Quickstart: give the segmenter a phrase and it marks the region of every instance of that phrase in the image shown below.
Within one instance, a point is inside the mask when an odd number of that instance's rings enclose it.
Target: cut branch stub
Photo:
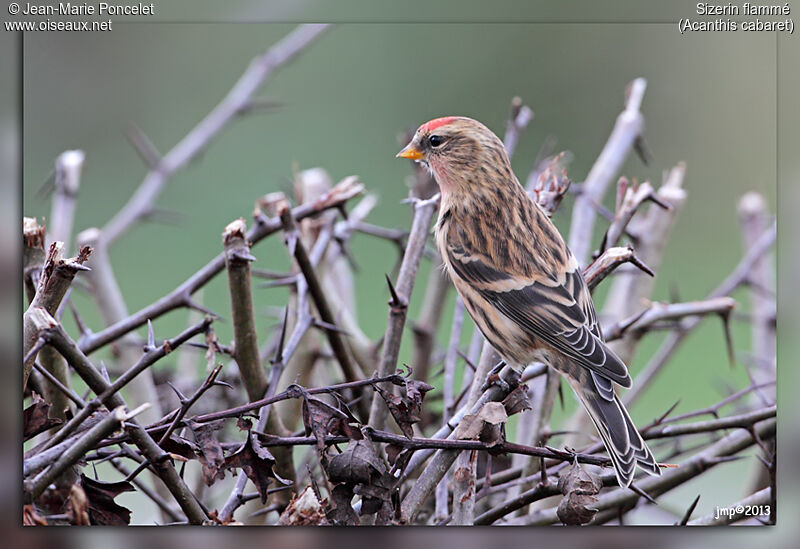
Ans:
[[[229,224],[223,232],[223,240],[226,266],[228,275],[235,343],[234,354],[248,397],[252,401],[262,398],[267,387],[266,376],[260,362],[251,287],[250,262],[256,259],[250,254],[250,247],[246,238],[246,226],[243,219],[238,219]]]

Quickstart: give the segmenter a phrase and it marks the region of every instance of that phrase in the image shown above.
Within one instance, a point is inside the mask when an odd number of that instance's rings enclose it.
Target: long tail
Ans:
[[[652,476],[662,474],[653,455],[636,428],[624,406],[614,392],[611,381],[596,374],[592,373],[579,382],[569,376],[567,379],[581,402],[582,402],[602,439],[614,466],[619,485],[627,488],[632,482],[637,465]]]

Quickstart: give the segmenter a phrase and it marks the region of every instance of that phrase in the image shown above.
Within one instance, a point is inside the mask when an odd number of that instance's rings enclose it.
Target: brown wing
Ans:
[[[453,274],[469,285],[499,311],[519,325],[523,330],[544,341],[579,365],[592,371],[597,379],[599,392],[608,398],[614,394],[608,379],[628,388],[631,382],[626,366],[605,344],[600,333],[590,295],[579,269],[575,268],[562,274],[557,281],[553,276],[535,280],[505,272],[498,266],[493,265],[491,259],[477,251],[469,249],[467,244],[458,238],[458,231],[449,231],[445,248]]]

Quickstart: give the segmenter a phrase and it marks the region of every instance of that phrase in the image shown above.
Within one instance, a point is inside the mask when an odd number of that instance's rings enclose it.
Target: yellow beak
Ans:
[[[395,156],[398,158],[405,158],[413,160],[420,160],[423,158],[423,154],[415,145],[413,141],[412,141],[403,149]]]

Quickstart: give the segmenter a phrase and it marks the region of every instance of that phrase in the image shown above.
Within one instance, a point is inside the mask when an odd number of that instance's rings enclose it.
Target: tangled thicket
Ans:
[[[747,369],[751,383],[703,409],[673,416],[674,406],[641,430],[665,468],[661,477],[638,478],[629,490],[619,488],[602,446],[581,411],[557,428],[549,419],[560,390],[560,377],[540,364],[530,365],[521,375],[507,369],[476,330],[466,348],[459,347],[469,323],[457,299],[447,341],[436,340],[450,283],[437,268],[420,285],[425,297],[419,311],[407,308],[421,261],[441,262],[427,239],[438,204],[435,183],[415,166],[409,203],[413,213],[410,231],[384,228],[365,221],[376,201],[355,176],[334,185],[321,168],[297,174],[294,203],[280,192],[258,198],[250,227],[240,218],[225,227],[220,254],[154,303],[131,315],[115,279],[108,251],[117,238],[154,213],[156,199],[172,175],[203,151],[229,122],[263,104],[255,95],[274,72],[295,57],[326,29],[323,25],[303,25],[254,61],[220,104],[163,157],[158,154],[143,134],[133,130],[130,141],[150,168],[139,189],[105,227],[79,232],[77,256],[67,259],[84,154],[71,150],[58,157],[49,227],[24,219],[24,280],[29,306],[24,315],[24,438],[31,443],[23,461],[24,524],[129,524],[131,512],[114,500],[122,492],[139,490],[160,510],[161,523],[318,525],[327,524],[575,524],[621,522],[632,512],[756,444],[760,454],[750,496],[730,506],[742,513],[694,518],[695,498],[681,515],[661,520],[668,524],[719,524],[747,521],[775,522],[775,296],[770,252],[776,228],[760,196],[750,193],[741,198],[739,211],[744,251],[741,261],[705,300],[664,304],[649,301],[670,232],[687,197],[682,163],[669,170],[660,186],[618,179],[615,211],[602,207],[604,194],[632,149],[647,158],[640,107],[646,85],[642,78],[632,82],[612,134],[584,182],[570,185],[563,155],[543,148],[525,184],[532,198],[551,215],[564,200],[573,202],[569,243],[592,290],[608,276],[610,287],[602,306],[605,336],[621,359],[630,362],[648,331],[667,330],[665,339],[623,398],[630,405],[654,384],[688,334],[709,314],[722,317],[730,359]],[[399,263],[387,278],[389,303],[386,327],[382,341],[370,341],[358,324],[349,241],[356,232],[384,239],[399,248]],[[290,296],[278,328],[265,340],[256,335],[252,293],[254,279],[267,279],[266,286],[286,286]],[[234,342],[219,342],[213,328],[216,315],[202,306],[197,291],[224,270],[228,280]],[[735,355],[727,326],[736,304],[729,294],[742,285],[750,288],[751,353]],[[289,273],[255,268],[251,249],[268,237],[282,238],[294,265]],[[178,308],[200,311],[186,330],[170,339],[158,339],[149,322]],[[107,326],[91,332],[70,299],[71,290],[88,290]],[[503,144],[511,155],[533,112],[514,98]],[[413,338],[410,365],[397,365],[402,337]],[[180,353],[171,374],[150,368],[172,352]],[[69,335],[60,322],[69,308],[81,333]],[[112,345],[114,361],[108,368],[91,354]],[[194,359],[203,354],[207,363],[205,379],[197,379]],[[506,435],[506,422],[519,413],[512,442]],[[599,250],[592,251],[594,231],[605,231]],[[120,473],[104,467],[90,475],[81,470],[107,462]],[[82,397],[73,388],[78,377],[89,389]],[[146,341],[135,333],[147,325]],[[465,372],[457,388],[457,367]]]

